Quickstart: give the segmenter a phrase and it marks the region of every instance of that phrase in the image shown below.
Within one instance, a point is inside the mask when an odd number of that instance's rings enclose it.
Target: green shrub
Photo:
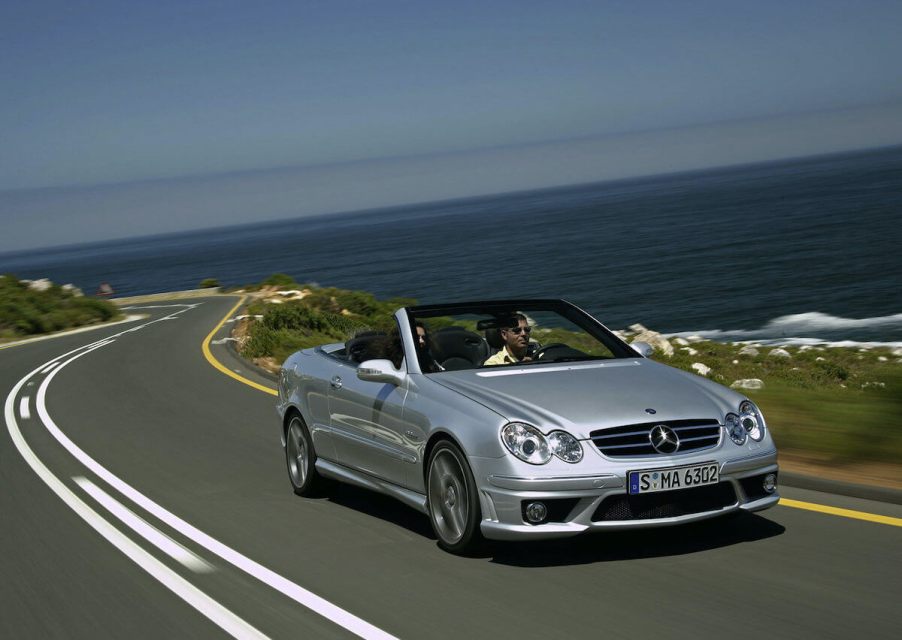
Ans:
[[[247,312],[252,315],[263,315],[261,319],[252,323],[249,330],[249,337],[241,351],[245,357],[273,357],[281,361],[295,350],[333,342],[343,342],[362,330],[378,330],[387,331],[396,324],[392,315],[398,307],[416,303],[412,300],[395,299],[390,301],[380,301],[370,293],[332,288],[321,288],[314,285],[304,285],[311,292],[302,299],[279,304],[269,304],[257,301],[249,304]]]
[[[217,288],[221,286],[218,280],[214,278],[206,278],[200,282],[199,287],[200,289],[207,288]]]
[[[14,276],[8,275],[0,278],[0,337],[13,338],[49,332],[105,321],[120,316],[118,309],[108,301],[77,296],[55,285],[44,291],[33,290]]]
[[[263,285],[276,286],[295,286],[297,283],[292,276],[282,273],[275,273],[266,278],[261,284]]]

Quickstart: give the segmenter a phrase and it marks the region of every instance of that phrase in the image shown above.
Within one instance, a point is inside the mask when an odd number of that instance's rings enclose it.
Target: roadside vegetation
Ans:
[[[890,348],[806,347],[771,347],[701,341],[677,349],[670,358],[656,352],[654,357],[663,363],[693,372],[692,364],[701,363],[711,368],[706,377],[728,386],[742,380],[761,380],[761,389],[738,388],[760,406],[782,452],[794,452],[816,462],[841,464],[860,461],[869,461],[899,464],[902,458],[902,354]]]
[[[57,285],[43,280],[38,283],[22,281],[11,275],[0,276],[0,340],[10,340],[102,322],[117,318],[120,314],[117,308],[109,301],[85,297],[76,288]]]
[[[332,342],[343,342],[359,332],[370,330],[388,330],[394,325],[393,314],[399,307],[414,304],[414,300],[398,298],[381,301],[370,293],[298,283],[285,274],[275,274],[260,284],[242,288],[246,291],[262,292],[268,296],[255,298],[247,307],[246,337],[240,347],[241,355],[251,359],[270,358],[280,363],[296,350]]]
[[[795,456],[819,465],[845,465],[864,462],[884,463],[895,468],[898,481],[902,481],[902,403],[902,353],[888,348],[846,348],[821,346],[773,347],[694,340],[673,340],[671,356],[662,348],[659,339],[653,358],[668,365],[704,376],[719,383],[737,388],[760,406],[783,456]],[[416,303],[410,299],[378,300],[370,293],[296,283],[290,276],[276,274],[259,285],[242,288],[262,295],[249,304],[238,347],[242,355],[258,362],[263,359],[276,366],[295,350],[331,342],[342,342],[363,330],[386,330],[393,325],[392,314],[398,307]],[[634,338],[630,331],[623,332],[627,342]],[[567,342],[556,332],[554,342]],[[443,324],[436,319],[434,330]]]

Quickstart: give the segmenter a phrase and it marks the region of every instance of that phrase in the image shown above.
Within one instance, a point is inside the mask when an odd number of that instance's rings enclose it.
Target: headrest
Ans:
[[[504,342],[501,337],[499,328],[487,328],[484,333],[486,341],[492,349],[499,350],[503,348]]]
[[[445,362],[452,358],[469,360],[470,366],[478,366],[488,355],[487,345],[480,335],[467,330],[462,327],[454,326],[440,329],[432,334],[431,339],[433,346],[433,357],[446,368]]]

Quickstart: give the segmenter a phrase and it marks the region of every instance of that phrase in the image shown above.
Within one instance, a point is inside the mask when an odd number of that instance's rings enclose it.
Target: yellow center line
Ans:
[[[204,356],[211,365],[223,373],[249,386],[274,396],[278,395],[277,390],[273,388],[260,384],[248,379],[229,369],[215,358],[211,352],[209,346],[211,340],[228,319],[246,300],[246,296],[242,296],[238,302],[223,318],[207,336],[202,344],[202,349]]]
[[[779,504],[783,506],[812,511],[843,517],[867,521],[899,527],[902,527],[902,518],[898,518],[841,508],[794,500],[785,498],[781,498]]]
[[[781,498],[779,504],[787,507],[813,511],[831,515],[850,518],[895,526],[902,527],[902,519],[893,517],[805,502],[785,498]],[[228,369],[213,356],[209,348],[209,344],[213,337],[228,319],[246,300],[246,296],[242,296],[236,305],[231,309],[208,335],[201,346],[205,357],[215,368],[238,381],[271,395],[277,396],[278,392],[276,389],[254,382]]]

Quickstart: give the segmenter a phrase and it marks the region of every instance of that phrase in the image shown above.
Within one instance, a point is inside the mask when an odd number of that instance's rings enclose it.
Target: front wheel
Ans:
[[[323,483],[323,479],[316,470],[315,466],[316,456],[307,426],[299,415],[295,415],[291,419],[286,431],[286,439],[285,452],[289,478],[295,494],[308,497],[315,495]]]
[[[472,473],[464,455],[456,445],[446,440],[438,443],[431,453],[428,465],[427,485],[428,505],[431,523],[441,548],[454,554],[466,554],[476,549],[483,540],[479,528],[481,513],[478,494]]]

